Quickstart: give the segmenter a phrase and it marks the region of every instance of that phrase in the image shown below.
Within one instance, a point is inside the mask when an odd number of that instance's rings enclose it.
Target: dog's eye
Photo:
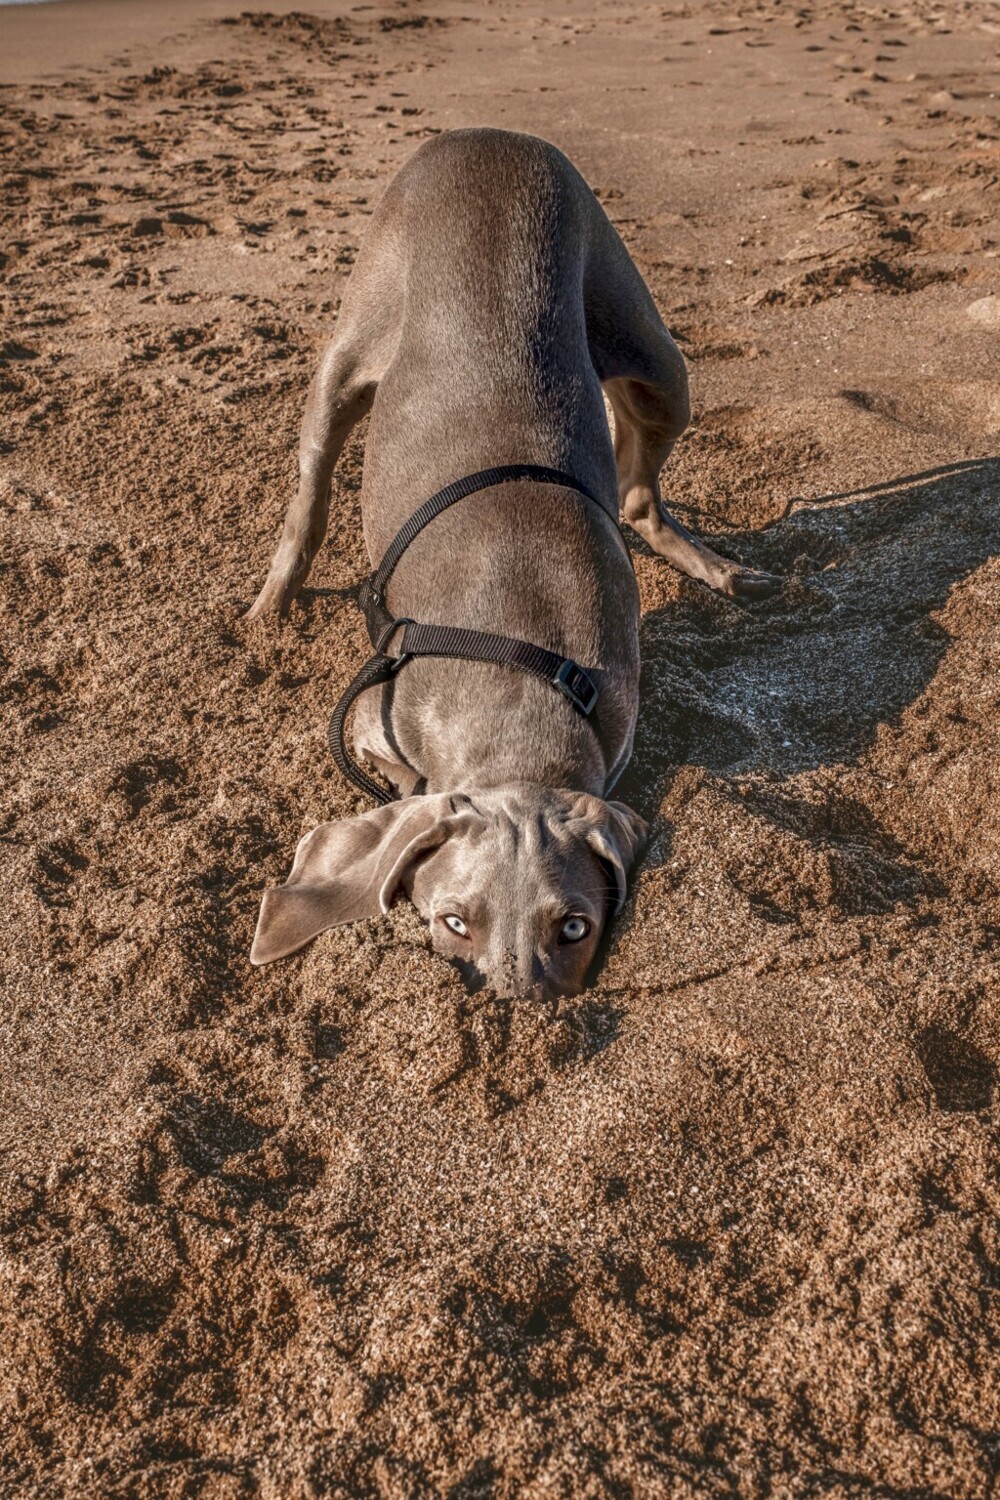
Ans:
[[[591,929],[590,923],[580,916],[571,916],[564,921],[560,933],[560,939],[565,942],[574,943],[582,941],[589,933]]]
[[[461,918],[454,914],[449,914],[444,916],[444,920],[449,929],[459,936],[468,937],[468,930],[466,925]]]

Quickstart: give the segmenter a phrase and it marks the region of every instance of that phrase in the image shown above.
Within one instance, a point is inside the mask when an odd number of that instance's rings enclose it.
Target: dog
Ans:
[[[511,478],[478,490],[435,516],[405,547],[387,589],[389,609],[435,625],[502,633],[582,662],[600,706],[591,717],[538,677],[487,661],[428,655],[390,658],[402,670],[358,695],[354,750],[390,782],[400,799],[361,815],[322,825],[301,839],[287,883],[265,893],[250,958],[259,965],[289,954],[329,927],[374,916],[404,892],[430,926],[432,945],[502,997],[571,997],[584,988],[607,922],[625,902],[628,877],[646,832],[642,817],[608,796],[630,757],[639,702],[638,592],[617,512],[664,558],[687,575],[740,600],[772,594],[780,581],[725,559],[679,525],[661,502],[657,476],[690,417],[686,367],[620,237],[578,171],[555,146],[531,136],[477,127],[444,133],[423,144],[392,180],[372,217],[307,400],[299,449],[300,481],[266,580],[248,618],[287,614],[326,533],[333,467],[354,424],[370,412],[362,488],[363,535],[374,562],[430,493],[486,466],[545,465],[565,479]],[[614,413],[613,443],[603,395]]]

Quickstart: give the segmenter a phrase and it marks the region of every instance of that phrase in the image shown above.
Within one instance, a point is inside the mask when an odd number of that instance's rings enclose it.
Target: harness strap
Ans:
[[[573,661],[532,643],[464,628],[406,622],[400,646],[400,661],[413,656],[453,657],[509,667],[534,676],[558,689],[583,717],[588,717],[596,706],[598,691],[590,675]]]
[[[599,500],[570,475],[553,468],[526,463],[497,466],[465,476],[439,491],[415,511],[399,530],[384,553],[381,561],[366,583],[366,590],[373,603],[381,606],[384,602],[385,588],[401,556],[420,531],[435,517],[460,500],[482,490],[499,484],[523,479],[559,485],[572,489],[603,509]]]
[[[346,749],[344,730],[348,712],[361,693],[390,679],[413,656],[438,656],[486,662],[518,670],[544,681],[563,695],[583,718],[589,717],[598,701],[598,689],[586,670],[573,661],[529,642],[458,627],[419,623],[409,619],[395,620],[385,605],[385,588],[402,554],[422,529],[441,512],[472,493],[509,481],[525,479],[567,487],[603,510],[599,500],[575,479],[559,470],[532,464],[511,464],[488,469],[463,477],[431,497],[408,520],[393,539],[373,573],[362,583],[358,597],[376,653],[361,669],[337,703],[329,724],[329,743],[334,760],[343,776],[382,805],[392,800],[392,794],[365,772]],[[399,628],[403,630],[398,656],[387,656],[383,650]]]
[[[340,772],[360,790],[368,794],[381,806],[393,800],[393,793],[368,775],[346,748],[344,731],[347,714],[355,701],[366,689],[389,681],[403,660],[379,654],[369,659],[354,678],[339,700],[331,716],[328,733],[330,751]]]

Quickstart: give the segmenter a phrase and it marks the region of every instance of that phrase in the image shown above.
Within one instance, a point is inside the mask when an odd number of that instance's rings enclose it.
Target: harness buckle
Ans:
[[[590,677],[584,669],[570,659],[563,661],[552,680],[553,686],[572,703],[575,709],[585,717],[591,714],[597,703],[599,695],[598,690]]]
[[[416,623],[413,619],[406,617],[401,617],[389,621],[378,637],[375,646],[376,653],[380,655],[387,654],[385,650],[398,628]],[[409,658],[408,654],[404,652],[397,657],[392,658],[397,664],[394,670],[398,670]]]

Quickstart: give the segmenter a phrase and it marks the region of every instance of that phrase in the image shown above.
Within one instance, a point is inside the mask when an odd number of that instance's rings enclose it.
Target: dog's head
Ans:
[[[300,841],[288,882],[265,893],[250,957],[258,965],[291,953],[324,930],[387,911],[397,894],[405,891],[430,927],[434,949],[481,976],[499,995],[548,997],[581,991],[607,921],[624,903],[628,873],[646,829],[643,821],[626,806],[587,794],[514,784],[480,793],[411,797],[339,823],[322,824]]]

